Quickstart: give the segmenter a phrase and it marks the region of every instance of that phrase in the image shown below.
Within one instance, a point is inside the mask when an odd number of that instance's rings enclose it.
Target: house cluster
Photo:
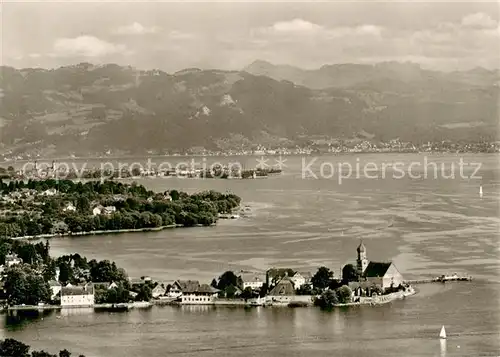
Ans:
[[[14,203],[20,200],[27,201],[34,201],[36,197],[48,197],[57,195],[58,191],[55,189],[49,189],[40,192],[36,190],[27,188],[22,188],[22,189],[11,192],[7,194],[0,194],[0,201],[3,201],[7,203]]]
[[[296,290],[306,285],[311,285],[311,278],[312,276],[310,272],[295,272],[289,276],[290,269],[273,269],[267,271],[265,277],[257,273],[247,272],[241,271],[238,277],[240,282],[239,286],[234,287],[234,297],[238,299],[245,289],[250,289],[253,293],[254,298],[250,300],[257,300],[262,303],[267,302],[279,302],[288,303],[292,300],[310,300],[310,296],[296,296]],[[216,288],[207,284],[202,284],[196,280],[176,280],[169,288],[165,294],[165,298],[178,301],[179,303],[187,305],[193,305],[214,304],[219,297],[223,297],[224,293]],[[262,289],[267,286],[266,294],[262,294]],[[256,296],[267,295],[261,298],[256,298]]]
[[[51,299],[54,301],[60,300],[61,307],[68,308],[93,307],[95,304],[95,292],[98,290],[109,290],[119,287],[115,282],[90,282],[74,285],[69,283],[63,286],[56,280],[52,280],[48,282],[51,289]],[[129,279],[129,282],[132,287],[139,287],[146,284],[156,285],[152,290],[152,296],[155,300],[165,295],[167,290],[164,285],[154,281],[149,277],[143,277],[139,279]],[[129,296],[134,299],[137,295],[137,293],[133,291],[129,291]]]
[[[311,272],[297,271],[286,268],[271,268],[266,273],[265,278],[256,273],[242,272],[239,276],[242,285],[237,287],[234,296],[236,299],[245,289],[249,288],[262,298],[252,300],[258,300],[259,304],[274,304],[311,303],[311,295],[297,295],[297,290],[306,286],[312,288],[312,276]],[[397,288],[403,284],[403,277],[392,262],[371,262],[367,260],[366,248],[362,242],[357,249],[358,253],[357,266],[359,281],[348,283],[353,292],[353,299],[363,296],[371,296],[375,291],[382,292],[392,288]],[[213,287],[195,280],[176,280],[166,292],[165,297],[186,305],[203,304],[214,304],[221,292]],[[264,294],[260,293],[263,287],[267,288]]]

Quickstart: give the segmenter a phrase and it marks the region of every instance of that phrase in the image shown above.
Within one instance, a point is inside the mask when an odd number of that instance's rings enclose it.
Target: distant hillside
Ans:
[[[244,71],[230,71],[187,69],[171,75],[158,70],[142,71],[112,64],[97,66],[86,63],[52,70],[1,68],[0,89],[0,153],[38,151],[45,155],[67,154],[86,155],[108,151],[134,153],[149,151],[181,150],[197,146],[213,149],[243,148],[259,143],[267,145],[290,144],[299,138],[317,135],[349,138],[360,132],[366,133],[376,140],[385,140],[397,137],[413,141],[497,138],[499,92],[496,73],[480,70],[451,74],[423,71],[418,66],[394,63],[377,66],[344,65],[323,67],[316,71],[304,71],[290,66],[278,67],[260,61],[253,64]],[[324,78],[317,73],[329,73]]]
[[[481,68],[476,68],[472,70],[463,72],[449,72],[449,73],[425,70],[415,63],[385,62],[372,65],[358,64],[345,64],[325,65],[318,69],[312,70],[306,70],[288,65],[276,65],[258,59],[243,70],[254,75],[261,75],[280,80],[285,80],[314,89],[337,88],[371,88],[375,90],[395,89],[394,84],[407,91],[413,89],[439,89],[437,86],[445,86],[440,89],[452,89],[455,85],[490,86],[500,84],[500,72]]]

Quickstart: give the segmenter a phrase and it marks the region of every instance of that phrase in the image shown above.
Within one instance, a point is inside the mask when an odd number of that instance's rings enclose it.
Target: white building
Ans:
[[[8,254],[5,259],[5,265],[8,267],[10,267],[17,264],[21,264],[22,263],[22,259],[18,258],[16,254],[14,253],[12,254]]]
[[[187,289],[182,292],[181,299],[181,303],[187,305],[194,305],[213,304],[218,294],[218,290],[206,284],[204,284],[192,289]]]
[[[45,196],[53,196],[57,194],[57,190],[53,188],[51,189],[49,189],[42,192],[42,195]]]
[[[115,212],[116,212],[116,207],[114,206],[105,206],[103,210],[103,214],[109,215]]]
[[[307,272],[296,272],[291,278],[291,280],[294,284],[295,289],[297,289],[305,285],[309,285],[311,282],[311,277],[312,279],[311,273]]]
[[[65,208],[63,208],[64,213],[65,212],[69,212],[72,211],[72,212],[76,211],[76,208],[71,202],[66,204]]]
[[[258,275],[246,273],[247,274],[242,274],[240,277],[242,281],[242,289],[244,290],[249,287],[253,290],[257,290],[261,289],[264,284],[264,280],[259,277]]]
[[[108,206],[104,207],[100,205],[95,207],[94,207],[92,211],[93,215],[95,216],[103,214],[106,215],[110,215],[115,212],[116,212],[116,207],[114,206]]]
[[[68,286],[61,288],[61,307],[92,307],[94,304],[94,289],[93,284],[87,284],[83,286],[71,286],[69,283]]]

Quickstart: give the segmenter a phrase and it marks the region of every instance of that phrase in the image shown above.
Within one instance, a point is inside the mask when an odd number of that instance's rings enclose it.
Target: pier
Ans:
[[[403,282],[406,284],[414,284],[435,283],[444,283],[450,281],[472,281],[472,277],[470,276],[459,276],[455,274],[450,276],[443,275],[439,277],[422,279],[411,280],[407,280]]]

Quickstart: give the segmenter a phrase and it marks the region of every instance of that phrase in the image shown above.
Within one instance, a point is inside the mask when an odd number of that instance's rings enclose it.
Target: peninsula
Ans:
[[[225,194],[213,191],[200,192],[191,195],[175,190],[171,190],[158,193],[148,190],[143,186],[135,183],[129,184],[110,180],[102,182],[95,181],[81,182],[48,179],[40,180],[0,182],[0,237],[10,238],[47,237],[61,235],[74,235],[128,232],[148,230],[156,230],[173,227],[188,227],[200,225],[208,226],[216,223],[220,214],[231,213],[240,203],[240,197],[229,193]]]

